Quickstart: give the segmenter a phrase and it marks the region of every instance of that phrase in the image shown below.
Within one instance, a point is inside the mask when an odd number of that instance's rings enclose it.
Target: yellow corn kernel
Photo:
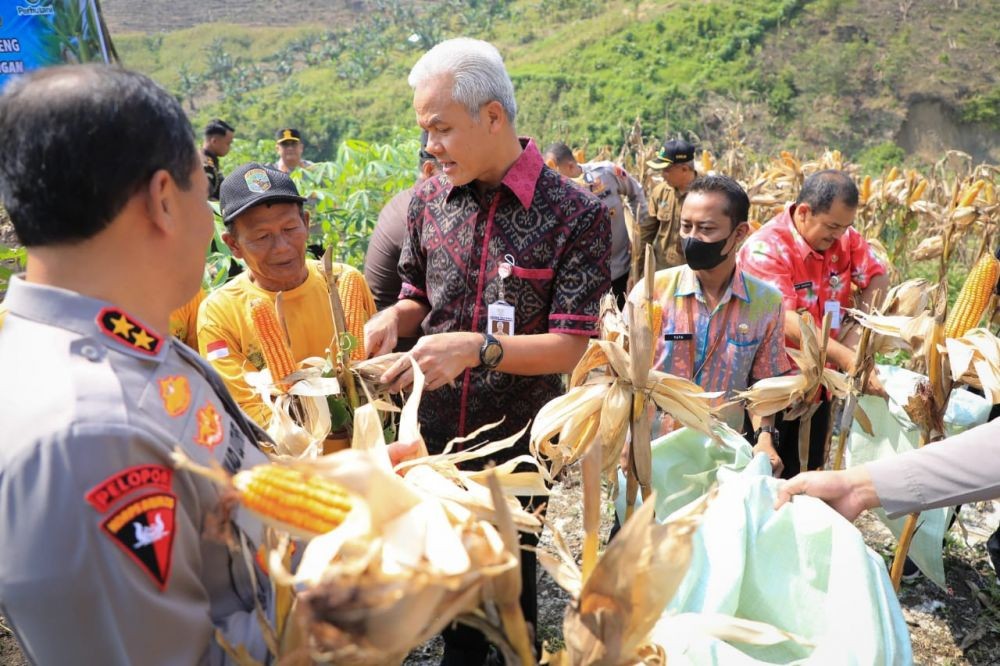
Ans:
[[[355,270],[345,270],[338,279],[337,289],[341,302],[348,331],[355,339],[357,344],[351,352],[351,359],[357,361],[364,360],[366,356],[364,346],[364,326],[375,311],[374,299],[362,274]]]
[[[297,369],[294,359],[286,341],[274,307],[269,300],[257,299],[251,306],[251,317],[255,333],[260,344],[265,363],[270,370],[273,382],[278,383]]]
[[[232,479],[239,493],[241,502],[250,510],[280,529],[284,529],[302,536],[311,537],[331,531],[341,524],[352,506],[351,499],[340,486],[315,475],[307,475],[298,470],[274,464],[264,464],[238,474]]]
[[[960,337],[977,325],[985,310],[996,287],[1000,271],[1000,262],[987,251],[972,269],[947,319],[945,327],[945,337],[955,338]]]

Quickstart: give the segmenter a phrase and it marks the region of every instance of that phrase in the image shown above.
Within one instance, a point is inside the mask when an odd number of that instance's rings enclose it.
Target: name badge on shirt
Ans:
[[[693,340],[693,334],[689,333],[668,333],[663,335],[663,339],[666,341],[676,341]]]
[[[794,284],[794,290],[811,289],[813,285],[812,281],[799,282],[801,283]]]
[[[830,315],[831,321],[831,328],[835,329],[841,327],[841,305],[839,301],[833,300],[824,301],[824,313]]]
[[[514,335],[515,329],[514,306],[511,305],[504,301],[498,301],[488,305],[488,314],[487,331],[494,336],[507,335]]]

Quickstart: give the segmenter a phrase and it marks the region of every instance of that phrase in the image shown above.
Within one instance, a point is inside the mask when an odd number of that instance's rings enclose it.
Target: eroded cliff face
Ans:
[[[895,138],[896,143],[906,151],[930,162],[936,161],[948,150],[960,150],[972,156],[975,162],[1000,163],[1000,132],[984,123],[964,123],[955,109],[942,99],[930,97],[913,98],[908,106],[907,113]]]

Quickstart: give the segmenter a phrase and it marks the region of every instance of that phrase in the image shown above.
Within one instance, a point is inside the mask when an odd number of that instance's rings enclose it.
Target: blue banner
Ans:
[[[12,78],[38,68],[66,63],[109,62],[116,59],[113,47],[102,20],[97,0],[0,0],[0,89]]]

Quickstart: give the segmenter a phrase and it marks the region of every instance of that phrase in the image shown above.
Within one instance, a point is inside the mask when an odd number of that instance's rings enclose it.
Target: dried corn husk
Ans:
[[[573,599],[566,611],[563,628],[565,650],[549,657],[548,664],[619,666],[641,664],[650,666],[667,664],[664,649],[650,640],[654,627],[671,631],[696,632],[751,644],[768,645],[799,638],[766,624],[713,614],[664,616],[664,611],[687,574],[692,554],[691,540],[714,493],[709,493],[674,514],[663,524],[656,523],[653,517],[655,497],[641,506],[608,546],[590,576],[584,579],[575,559],[556,529],[552,529],[556,554],[539,552],[539,561]]]
[[[397,352],[387,354],[362,361],[352,362],[351,371],[361,379],[363,384],[370,394],[382,393],[387,387],[381,384],[380,377],[400,358],[406,354]]]
[[[557,540],[558,557],[540,551],[538,560],[574,600],[566,610],[563,629],[567,664],[603,664],[615,666],[640,662],[640,649],[649,642],[649,635],[686,574],[692,553],[691,540],[708,502],[707,495],[662,525],[653,520],[654,501],[645,502],[610,543],[585,583],[573,557],[561,539]]]
[[[900,315],[914,317],[928,308],[933,287],[928,280],[921,278],[915,278],[904,282],[890,289],[885,298],[882,313],[889,316]]]
[[[325,396],[340,394],[340,385],[336,378],[322,376],[327,362],[323,359],[314,356],[300,363],[300,369],[290,375],[281,383],[276,383],[267,368],[259,372],[245,373],[245,382],[261,396],[264,403],[272,412],[267,431],[275,443],[273,453],[276,457],[293,459],[314,458],[322,454],[324,439],[330,434],[331,422],[329,407]]]
[[[553,477],[564,466],[578,461],[598,432],[604,448],[603,470],[611,469],[618,461],[631,420],[635,390],[631,360],[619,343],[603,340],[593,341],[572,375],[570,391],[544,405],[532,423],[530,440],[532,452],[549,463]],[[710,401],[720,397],[720,393],[706,393],[697,385],[685,379],[650,369],[646,374],[643,393],[659,407],[687,426],[714,437],[713,427],[718,427],[713,416]]]
[[[959,338],[945,338],[945,344],[953,380],[963,382],[984,391],[994,404],[1000,403],[1000,340],[985,328],[975,328]]]
[[[601,309],[601,339],[592,341],[571,375],[569,392],[544,405],[532,423],[530,441],[532,453],[549,462],[553,476],[564,466],[578,460],[598,434],[603,448],[602,469],[607,472],[617,464],[628,432],[632,430],[632,442],[642,448],[642,441],[649,437],[637,436],[637,430],[651,429],[652,412],[647,407],[649,400],[684,424],[712,436],[715,423],[710,402],[722,394],[703,392],[701,388],[687,380],[651,369],[653,352],[653,329],[658,326],[655,307],[647,298],[629,304],[630,327],[626,327],[612,297],[603,299]],[[643,284],[651,295],[654,274],[651,249],[648,250]],[[642,450],[640,450],[640,480],[648,479]]]
[[[912,258],[916,261],[922,261],[934,259],[940,257],[944,249],[944,241],[943,236],[939,235],[924,238],[917,246],[912,253]]]
[[[925,311],[915,316],[892,315],[888,316],[865,313],[855,310],[848,310],[861,325],[871,329],[876,334],[871,343],[873,352],[887,353],[895,349],[906,349],[921,357],[926,357],[931,343],[935,320],[929,312]]]
[[[297,570],[289,570],[288,537],[273,539],[267,563],[275,585],[294,586],[298,593],[296,621],[313,660],[351,665],[399,664],[411,649],[434,635],[460,615],[488,628],[492,617],[509,632],[517,632],[515,614],[509,602],[510,575],[518,576],[515,531],[539,531],[539,518],[524,510],[511,493],[545,494],[545,475],[541,467],[528,456],[520,456],[491,471],[471,472],[458,469],[459,463],[491,455],[514,444],[522,434],[453,454],[454,441],[443,454],[400,463],[397,470],[407,472],[403,478],[390,465],[375,404],[358,407],[354,448],[318,458],[279,463],[338,484],[350,495],[350,511],[338,527],[309,541]],[[402,412],[400,431],[409,441],[419,436],[415,420],[424,377],[414,363],[414,389]],[[185,464],[223,484],[231,483],[222,470],[206,470]],[[514,472],[515,465],[534,462],[535,472]],[[302,641],[287,644],[284,650],[303,650]],[[522,655],[526,643],[522,639],[518,647]],[[488,584],[499,576],[503,584]]]
[[[825,367],[825,345],[821,345],[821,338],[809,315],[800,315],[800,348],[787,350],[799,370],[799,374],[767,378],[757,382],[745,391],[738,393],[739,397],[747,401],[748,409],[759,416],[766,416],[785,410],[784,418],[789,420],[799,418],[811,409],[817,393],[821,387],[825,388],[835,397],[845,397],[850,390],[849,382],[842,373]]]

